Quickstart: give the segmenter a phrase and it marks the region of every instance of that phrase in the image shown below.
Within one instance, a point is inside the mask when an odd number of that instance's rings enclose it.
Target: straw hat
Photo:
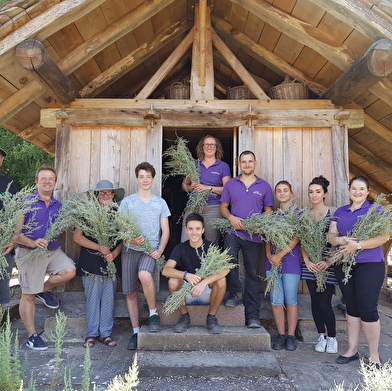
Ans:
[[[113,190],[114,192],[116,201],[119,202],[123,199],[125,194],[125,190],[122,188],[114,188],[113,183],[108,180],[102,180],[97,183],[96,188],[91,190],[97,192],[105,190]]]

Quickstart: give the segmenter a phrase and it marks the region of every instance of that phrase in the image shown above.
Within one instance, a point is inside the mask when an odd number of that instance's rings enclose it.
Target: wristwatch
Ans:
[[[357,250],[362,250],[362,247],[360,243],[359,242],[358,240],[357,245]]]

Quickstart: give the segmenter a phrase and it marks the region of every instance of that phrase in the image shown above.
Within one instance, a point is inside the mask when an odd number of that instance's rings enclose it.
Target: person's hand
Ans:
[[[153,252],[149,254],[149,256],[156,260],[158,260],[161,256],[162,254],[157,250],[153,251]]]
[[[281,264],[281,257],[276,254],[269,256],[268,258],[270,263],[275,266],[280,266]]]
[[[331,265],[332,264],[328,261],[322,261],[315,264],[315,265],[317,269],[317,272],[322,272],[328,269]]]
[[[194,190],[198,192],[209,191],[211,187],[211,186],[206,185],[202,184],[196,184],[194,188]]]
[[[113,253],[111,252],[109,252],[109,253],[104,256],[106,257],[104,257],[107,262],[112,262],[115,258]]]
[[[358,242],[356,238],[343,237],[345,238],[345,244],[340,245],[339,250],[341,252],[346,253],[351,255],[357,251],[357,246]]]
[[[143,245],[145,242],[144,238],[141,234],[139,237],[135,238],[131,238],[129,241],[130,244],[139,245]]]
[[[317,266],[317,265],[312,262],[309,260],[304,262],[306,263],[305,264],[307,268],[310,272],[316,273],[320,271]]]
[[[46,248],[48,246],[48,242],[44,238],[40,238],[38,239],[37,239],[33,241],[34,243],[34,248]]]
[[[231,215],[228,219],[230,223],[236,231],[237,230],[244,230],[243,226],[242,225],[242,218],[235,216]]]
[[[202,280],[201,277],[195,274],[189,273],[188,272],[186,276],[186,280],[191,286],[192,284],[192,287],[196,285]]]
[[[194,297],[200,297],[204,290],[206,286],[207,285],[203,282],[205,281],[201,281],[201,282],[194,286],[193,287],[190,292],[191,296]]]
[[[110,249],[107,247],[99,245],[99,252],[103,254],[104,255],[106,255],[110,253]]]
[[[13,250],[14,246],[14,244],[11,243],[7,244],[1,247],[1,248],[7,250],[0,255],[4,256],[8,254]]]

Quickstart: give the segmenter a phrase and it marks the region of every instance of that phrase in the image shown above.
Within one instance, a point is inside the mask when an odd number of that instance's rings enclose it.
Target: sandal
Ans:
[[[117,341],[113,340],[111,336],[110,336],[103,338],[99,337],[98,340],[100,342],[104,344],[105,346],[114,347],[117,345]]]
[[[87,348],[88,347],[93,347],[95,345],[97,338],[95,337],[86,337],[84,342],[83,347]]]

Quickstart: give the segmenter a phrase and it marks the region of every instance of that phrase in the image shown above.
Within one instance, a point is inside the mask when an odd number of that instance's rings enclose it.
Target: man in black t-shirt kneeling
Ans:
[[[204,227],[204,219],[200,214],[192,213],[186,217],[186,230],[189,240],[179,244],[174,248],[162,272],[164,276],[169,277],[168,283],[170,294],[180,289],[184,283],[188,283],[192,285],[189,298],[188,296],[185,304],[178,307],[181,315],[178,321],[174,327],[174,331],[180,333],[185,332],[190,324],[190,317],[187,311],[187,304],[209,304],[209,310],[206,322],[209,332],[213,334],[221,334],[222,328],[218,323],[216,316],[225,294],[226,288],[226,276],[230,270],[228,269],[212,275],[204,279],[195,274],[195,270],[201,266],[201,255],[208,252],[211,242],[203,239]]]

